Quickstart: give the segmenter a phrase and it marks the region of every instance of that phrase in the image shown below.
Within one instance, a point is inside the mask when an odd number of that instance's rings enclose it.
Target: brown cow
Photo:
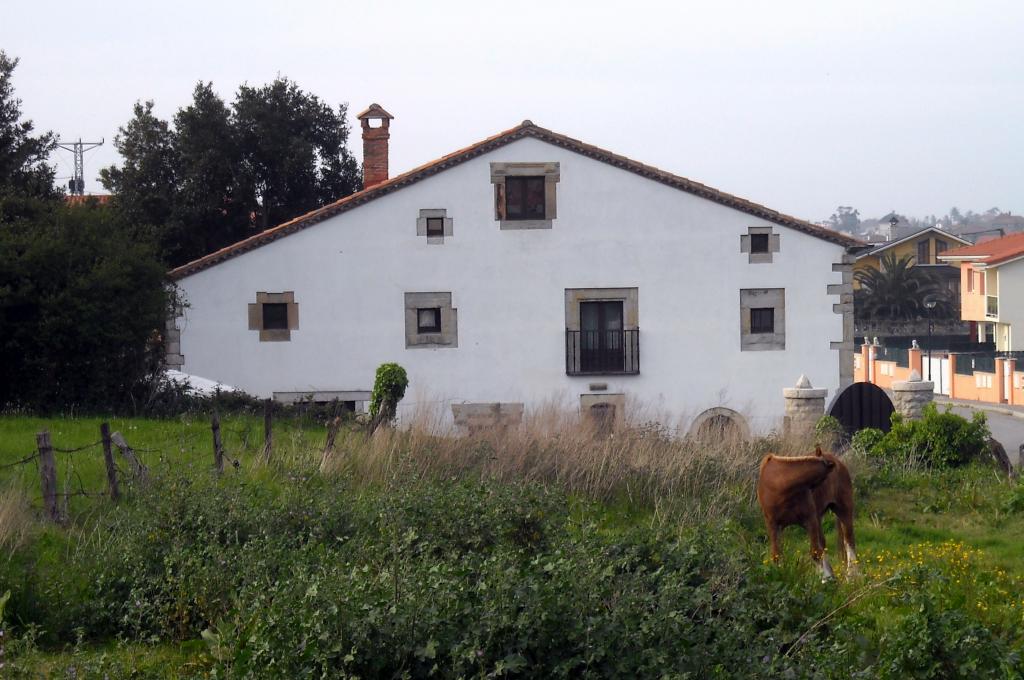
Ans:
[[[845,551],[848,578],[857,575],[857,561],[853,529],[853,503],[852,482],[848,469],[840,459],[829,453],[823,453],[818,446],[813,455],[797,457],[781,457],[771,454],[766,455],[761,463],[757,491],[758,499],[763,512],[771,544],[771,558],[777,562],[779,555],[779,532],[791,524],[805,527],[810,539],[812,559],[822,571],[823,579],[833,579],[834,575],[827,557],[821,519],[829,508],[837,518],[840,554]]]

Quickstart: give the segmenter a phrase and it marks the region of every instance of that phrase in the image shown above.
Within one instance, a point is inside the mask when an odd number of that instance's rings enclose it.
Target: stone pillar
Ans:
[[[806,376],[801,375],[794,387],[782,389],[785,402],[785,414],[783,428],[785,436],[793,435],[800,436],[813,434],[815,425],[824,413],[827,389],[814,389]]]
[[[995,374],[994,381],[994,386],[996,389],[996,395],[997,403],[1007,403],[1008,399],[1008,395],[1005,388],[1004,370],[1005,359],[1001,358],[996,358],[994,362],[994,370]]]
[[[865,382],[873,382],[873,377],[872,372],[873,368],[872,363],[872,346],[868,338],[865,336],[861,349],[862,360],[864,368],[864,372],[863,373]]]
[[[894,409],[907,419],[918,419],[922,417],[924,406],[934,400],[934,382],[923,381],[919,372],[914,369],[906,381],[896,381],[892,385]]]
[[[948,395],[950,399],[956,398],[955,388],[956,378],[956,370],[958,355],[954,353],[949,353],[948,356],[949,385],[948,390],[949,394]]]
[[[1007,403],[1013,406],[1019,400],[1016,394],[1014,386],[1014,379],[1016,368],[1016,358],[1007,358],[1006,363],[1008,364],[1009,382],[1008,386]]]
[[[912,347],[908,350],[908,367],[911,372],[916,371],[923,376],[925,373],[923,365],[923,353],[916,340],[912,340]]]

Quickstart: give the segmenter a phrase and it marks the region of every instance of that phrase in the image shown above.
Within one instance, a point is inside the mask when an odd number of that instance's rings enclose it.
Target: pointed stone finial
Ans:
[[[912,349],[920,349],[917,339],[913,339],[912,342]]]
[[[812,388],[812,385],[808,378],[805,375],[801,374],[795,386],[800,389],[808,389]]]
[[[911,372],[906,382],[919,382],[923,380],[919,372],[915,369],[911,371]]]

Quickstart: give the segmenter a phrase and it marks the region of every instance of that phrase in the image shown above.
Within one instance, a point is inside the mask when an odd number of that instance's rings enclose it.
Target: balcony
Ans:
[[[613,331],[582,331],[566,330],[566,375],[590,375],[639,374],[639,329]]]
[[[989,318],[998,318],[998,296],[989,295],[987,296],[986,317]]]

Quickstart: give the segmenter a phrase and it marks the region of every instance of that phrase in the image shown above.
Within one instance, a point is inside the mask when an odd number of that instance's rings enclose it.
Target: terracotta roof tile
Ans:
[[[770,209],[766,207],[720,191],[699,183],[535,125],[528,120],[519,125],[394,177],[390,179],[202,257],[170,271],[169,276],[176,280],[189,276],[226,260],[262,246],[341,213],[391,193],[418,181],[523,138],[533,137],[709,200],[846,247],[862,246],[862,242],[845,235]]]
[[[1024,256],[1024,233],[1016,233],[1002,238],[985,241],[981,243],[950,250],[942,254],[941,258],[971,258],[988,265],[998,264],[1014,258]]]

